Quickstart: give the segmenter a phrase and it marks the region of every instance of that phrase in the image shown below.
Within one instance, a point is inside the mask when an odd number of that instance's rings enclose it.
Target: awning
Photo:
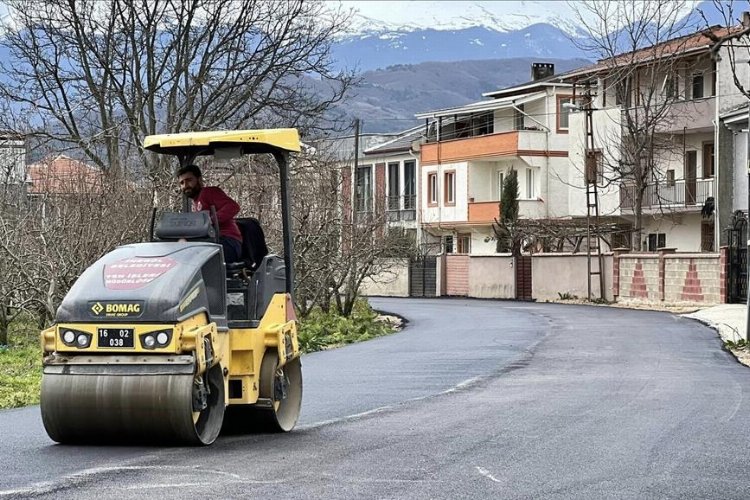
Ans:
[[[489,100],[481,101],[463,106],[438,110],[417,114],[414,116],[419,119],[443,117],[457,115],[461,115],[512,108],[516,106],[541,99],[546,97],[547,93],[544,91],[530,94]]]

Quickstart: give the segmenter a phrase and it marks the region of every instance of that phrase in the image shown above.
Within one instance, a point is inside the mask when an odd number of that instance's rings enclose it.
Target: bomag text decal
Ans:
[[[89,309],[94,317],[110,317],[125,318],[140,317],[143,312],[143,301],[121,301],[117,302],[103,301],[95,301],[90,303]]]
[[[179,313],[183,312],[193,301],[199,294],[200,290],[200,286],[197,286],[193,289],[189,293],[179,305]]]

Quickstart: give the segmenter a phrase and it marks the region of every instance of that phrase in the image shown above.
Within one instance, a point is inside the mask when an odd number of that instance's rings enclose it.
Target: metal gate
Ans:
[[[436,256],[422,256],[422,257],[411,259],[409,267],[409,295],[413,297],[436,297],[436,292],[437,277],[436,270]]]
[[[728,278],[728,289],[727,294],[728,302],[733,303],[741,303],[747,301],[747,287],[748,283],[747,264],[747,235],[748,221],[746,216],[742,211],[738,211],[733,214],[731,225],[728,229],[729,241]]]
[[[515,258],[516,288],[516,299],[521,300],[532,300],[532,273],[531,256],[519,256]]]

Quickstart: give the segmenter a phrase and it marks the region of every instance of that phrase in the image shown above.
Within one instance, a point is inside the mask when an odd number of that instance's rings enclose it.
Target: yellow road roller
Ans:
[[[255,219],[236,219],[243,235],[241,262],[226,262],[218,238],[218,225],[210,212],[191,212],[186,199],[181,213],[165,213],[151,221],[151,241],[121,246],[99,259],[80,276],[62,302],[56,314],[54,325],[40,333],[44,358],[40,409],[45,429],[53,440],[62,443],[166,443],[186,445],[209,445],[223,432],[290,431],[298,420],[302,397],[302,378],[296,319],[292,298],[294,284],[288,162],[290,153],[300,151],[299,135],[295,129],[278,129],[182,133],[148,136],[143,148],[154,153],[176,156],[181,166],[191,164],[199,156],[230,158],[251,154],[270,154],[275,158],[280,172],[284,257],[268,254],[260,227]]]

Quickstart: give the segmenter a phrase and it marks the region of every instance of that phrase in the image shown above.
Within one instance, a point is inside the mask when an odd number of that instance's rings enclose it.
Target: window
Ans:
[[[712,178],[714,175],[714,143],[710,142],[711,143],[703,143],[703,178]]]
[[[619,81],[615,86],[615,105],[623,105],[627,107],[631,107],[632,81],[630,77]]]
[[[355,193],[356,201],[355,205],[358,212],[368,212],[372,210],[372,166],[370,165],[358,167],[356,174],[356,188]]]
[[[695,99],[702,98],[704,95],[704,76],[702,72],[693,74],[692,79],[692,98]]]
[[[667,186],[671,187],[675,185],[675,170],[671,169],[670,169],[666,171]]]
[[[562,131],[566,132],[569,127],[569,121],[570,109],[566,104],[574,103],[572,97],[558,96],[557,101],[557,128],[558,132]]]
[[[664,91],[666,99],[673,99],[677,98],[677,89],[676,82],[673,76],[668,75],[665,79],[664,86]]]
[[[519,104],[514,110],[514,130],[524,130],[524,117],[525,119],[524,110],[524,104]]]
[[[397,162],[388,163],[388,187],[387,191],[388,201],[388,210],[398,210],[400,207],[399,176],[400,164]]]
[[[433,205],[433,206],[437,205],[438,196],[437,175],[436,173],[430,173],[428,176],[428,205]]]
[[[457,238],[457,246],[456,253],[465,254],[470,253],[470,243],[471,239],[469,234],[459,234]]]
[[[535,199],[536,195],[535,188],[535,177],[533,168],[526,168],[526,199]]]
[[[409,160],[404,162],[404,210],[415,210],[415,202],[416,184],[415,175],[416,169],[414,160]]]
[[[497,198],[498,200],[502,200],[503,187],[505,179],[505,173],[501,171],[497,171],[497,191],[498,193]]]
[[[443,240],[444,252],[447,253],[454,253],[453,235],[448,235],[444,236]]]
[[[444,173],[444,189],[445,197],[444,201],[445,205],[450,206],[455,205],[455,171],[449,171]]]
[[[492,112],[476,115],[472,115],[471,120],[471,136],[478,136],[492,134],[494,129],[494,114]]]
[[[652,233],[648,235],[648,251],[654,252],[661,248],[666,248],[666,237],[665,233]]]

